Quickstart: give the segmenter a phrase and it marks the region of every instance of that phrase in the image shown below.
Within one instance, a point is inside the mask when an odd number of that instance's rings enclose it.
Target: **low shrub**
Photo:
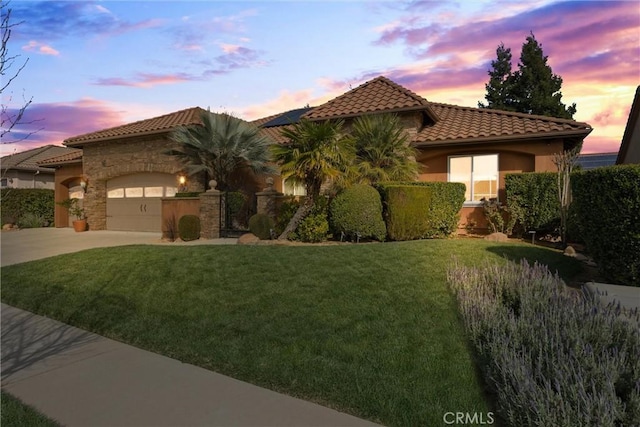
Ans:
[[[327,216],[328,212],[328,199],[321,196],[316,201],[311,211],[300,223],[294,232],[290,235],[289,239],[310,243],[318,243],[326,240],[329,233],[329,225]]]
[[[511,235],[515,220],[515,216],[511,214],[507,206],[498,201],[496,198],[486,199],[482,199],[483,212],[492,233],[496,233],[499,232]]]
[[[587,248],[597,264],[601,274],[611,282],[640,287],[640,165],[626,165],[599,168],[587,171],[575,172],[572,177],[573,202],[576,216]]]
[[[314,243],[318,243],[326,240],[329,232],[329,225],[326,213],[318,212],[313,212],[302,220],[293,234],[292,240],[298,240],[302,242]]]
[[[21,228],[38,228],[43,227],[48,225],[45,218],[43,216],[30,212],[26,212],[18,219],[17,225]]]
[[[180,218],[178,225],[178,233],[180,238],[184,241],[190,241],[194,240],[199,239],[201,230],[200,218],[195,215],[185,215]]]
[[[355,185],[348,188],[336,196],[331,203],[329,210],[329,216],[332,230],[335,236],[343,233],[351,238],[359,237],[365,239],[372,239],[380,241],[384,241],[386,234],[386,228],[382,213],[382,204],[380,195],[376,189],[368,185]]]
[[[557,173],[551,172],[533,172],[529,173],[506,174],[505,179],[506,202],[516,226],[520,233],[525,233],[530,230],[534,230],[542,232],[557,232],[560,224],[560,204],[558,196]]]
[[[267,240],[271,239],[271,234],[272,230],[275,230],[275,223],[273,219],[267,215],[263,214],[254,214],[249,220],[249,229],[251,233],[258,237],[262,240]]]
[[[26,214],[31,214],[35,216],[43,218],[43,224],[50,225],[54,224],[54,212],[55,208],[54,195],[54,190],[42,189],[16,189],[11,188],[7,189],[2,189],[0,193],[2,224],[12,223],[16,223]]]
[[[524,262],[469,268],[456,265],[448,271],[448,282],[456,294],[460,310],[477,355],[479,364],[487,384],[496,397],[500,417],[509,426],[628,426],[640,424],[640,340],[640,316],[637,311],[623,316],[619,306],[602,306],[598,296],[585,290],[581,298],[573,294],[556,275],[552,275],[546,267]]]

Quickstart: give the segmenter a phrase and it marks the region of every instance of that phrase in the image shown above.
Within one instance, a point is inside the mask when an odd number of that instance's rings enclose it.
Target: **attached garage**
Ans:
[[[106,224],[106,230],[161,232],[162,228],[161,219],[161,197],[173,197],[177,190],[176,176],[172,174],[158,173],[139,173],[135,174],[117,177],[107,181]]]

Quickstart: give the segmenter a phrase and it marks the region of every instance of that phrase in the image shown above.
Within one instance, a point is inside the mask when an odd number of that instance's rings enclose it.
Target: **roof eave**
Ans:
[[[411,143],[416,148],[442,147],[460,145],[472,145],[496,142],[520,141],[525,140],[529,141],[534,140],[545,140],[559,138],[575,138],[579,141],[585,139],[593,129],[588,129],[569,131],[562,131],[550,133],[548,132],[536,134],[519,134],[492,136],[488,136],[449,140],[442,140],[418,142]]]

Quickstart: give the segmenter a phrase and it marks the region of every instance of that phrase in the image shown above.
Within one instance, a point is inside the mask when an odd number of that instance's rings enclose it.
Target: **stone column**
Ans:
[[[277,216],[277,198],[283,195],[273,188],[273,178],[269,177],[266,180],[267,187],[261,192],[256,193],[257,205],[257,214],[264,214],[270,217],[275,220]]]
[[[205,192],[200,194],[200,210],[201,232],[201,238],[206,239],[215,239],[220,237],[220,205],[222,193],[215,188],[217,184],[215,180],[211,180],[210,183],[210,189]]]

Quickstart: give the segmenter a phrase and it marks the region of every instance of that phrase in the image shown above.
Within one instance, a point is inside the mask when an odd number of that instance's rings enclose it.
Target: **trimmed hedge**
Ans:
[[[179,237],[184,241],[189,241],[196,240],[200,238],[201,226],[199,217],[195,215],[185,215],[180,218],[178,225],[178,229]]]
[[[358,236],[364,239],[372,239],[380,241],[384,240],[386,236],[386,228],[382,213],[382,204],[380,195],[376,189],[369,185],[360,184],[348,188],[343,191],[331,202],[330,209],[330,219],[331,227],[335,235],[342,233],[352,238]]]
[[[459,214],[465,199],[465,185],[461,183],[437,182],[418,182],[409,182],[378,184],[377,188],[382,196],[384,210],[385,220],[388,221],[388,213],[389,205],[386,196],[386,188],[390,186],[399,186],[425,188],[430,194],[430,201],[423,206],[423,219],[419,219],[424,223],[419,237],[413,237],[413,239],[424,238],[446,238],[457,230],[459,219]],[[389,228],[389,224],[387,221],[387,229],[390,236]]]
[[[432,192],[430,188],[406,185],[381,185],[382,196],[385,201],[385,217],[388,235],[391,240],[412,240],[424,238],[428,234],[430,227],[428,210],[432,199]]]
[[[46,226],[53,225],[55,205],[54,198],[54,190],[44,189],[15,189],[11,188],[1,190],[1,204],[0,204],[2,220],[2,224],[11,223],[17,223],[26,218],[41,218],[43,223],[39,226]]]
[[[600,272],[609,280],[615,283],[636,286],[640,286],[640,165],[627,165],[597,168],[592,170],[576,172],[572,176],[573,202],[584,240],[590,253],[598,265]]]
[[[560,224],[560,205],[558,196],[557,173],[553,172],[530,172],[526,173],[509,174],[505,175],[505,186],[508,208],[511,215],[515,216],[516,224],[525,232],[532,230],[551,232],[557,230]]]

